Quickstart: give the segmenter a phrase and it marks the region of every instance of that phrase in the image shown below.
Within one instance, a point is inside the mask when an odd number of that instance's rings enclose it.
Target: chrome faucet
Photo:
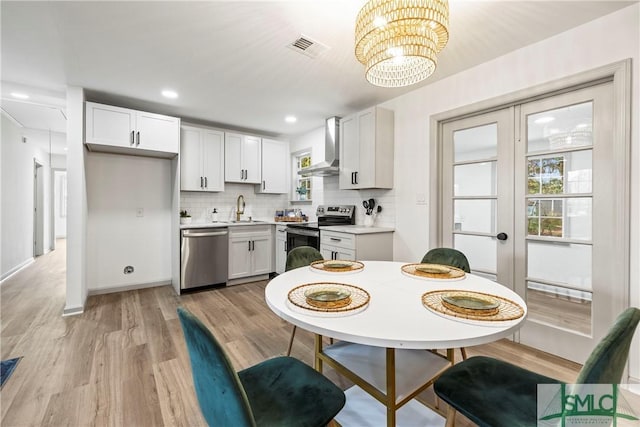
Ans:
[[[236,214],[236,221],[240,221],[240,218],[243,213],[244,215],[245,202],[244,197],[243,195],[239,195],[237,199]],[[242,205],[241,203],[242,200]]]

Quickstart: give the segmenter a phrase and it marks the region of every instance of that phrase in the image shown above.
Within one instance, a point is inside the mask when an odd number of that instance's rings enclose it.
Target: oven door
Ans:
[[[319,230],[304,229],[298,228],[286,228],[287,250],[287,254],[296,247],[303,246],[310,246],[320,250],[320,234]]]

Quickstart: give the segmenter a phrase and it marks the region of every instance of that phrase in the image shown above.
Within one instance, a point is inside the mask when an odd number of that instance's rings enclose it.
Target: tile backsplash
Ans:
[[[377,205],[382,206],[382,212],[375,216],[375,226],[395,227],[394,190],[373,189],[369,190],[340,190],[337,176],[330,177],[314,177],[314,185],[313,202],[303,202],[291,203],[289,194],[255,194],[253,185],[232,183],[225,183],[225,191],[217,193],[191,192],[181,192],[181,209],[185,209],[192,215],[194,223],[211,221],[211,213],[215,207],[218,212],[218,220],[223,221],[234,219],[237,197],[242,194],[245,200],[245,213],[243,218],[251,217],[255,219],[273,219],[276,210],[295,208],[301,209],[304,214],[308,216],[310,221],[316,220],[315,211],[319,204],[340,204],[356,206],[356,224],[364,224],[365,212],[362,201],[373,197]]]

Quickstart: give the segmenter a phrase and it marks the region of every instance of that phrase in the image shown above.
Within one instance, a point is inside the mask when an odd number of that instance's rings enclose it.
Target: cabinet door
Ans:
[[[241,161],[242,157],[242,147],[243,135],[232,133],[225,133],[225,169],[224,173],[226,182],[244,182],[243,180],[244,174]]]
[[[208,130],[203,130],[201,143],[202,151],[203,172],[204,180],[204,189],[211,192],[224,191],[224,133],[220,131]]]
[[[358,152],[357,154],[358,160],[357,174],[355,178],[356,183],[354,188],[370,188],[375,186],[376,162],[375,164],[376,146],[376,120],[375,107],[358,113]]]
[[[228,278],[232,279],[244,277],[252,275],[251,263],[250,238],[244,236],[240,237],[230,237],[229,242],[229,265]]]
[[[358,129],[357,116],[350,116],[343,119],[340,124],[340,164],[339,189],[350,189],[357,188],[355,184],[355,173],[358,172],[359,152]]]
[[[289,149],[288,143],[280,141],[266,139],[262,139],[262,182],[258,188],[258,192],[265,193],[285,194],[289,192],[288,179]]]
[[[138,148],[171,153],[179,153],[180,129],[180,121],[178,118],[145,112],[137,112],[136,121],[136,141],[135,146]]]
[[[180,186],[182,191],[201,191],[203,182],[202,170],[201,147],[201,132],[197,129],[182,127],[181,131],[180,168]]]
[[[85,106],[86,112],[86,143],[108,145],[122,147],[132,147],[134,144],[134,135],[136,115],[135,110],[87,102]]]
[[[333,259],[346,260],[356,260],[356,254],[355,250],[326,245],[322,245],[320,252],[324,259],[329,260]]]
[[[245,178],[243,182],[257,184],[261,184],[262,172],[261,174],[262,155],[261,138],[250,136],[243,136],[242,153],[242,165],[245,172]]]
[[[256,236],[252,238],[252,249],[251,254],[253,263],[252,274],[256,275],[261,274],[269,274],[272,270],[272,260],[271,256],[272,252],[272,241],[269,235],[265,236]]]

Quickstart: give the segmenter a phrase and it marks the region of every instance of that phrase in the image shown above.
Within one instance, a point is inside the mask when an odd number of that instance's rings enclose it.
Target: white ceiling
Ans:
[[[61,125],[42,116],[53,113],[35,102],[24,104],[9,102],[11,89],[15,87],[50,96],[60,94],[59,102],[49,99],[41,104],[57,107],[64,104],[64,90],[69,85],[85,87],[89,99],[178,116],[184,119],[274,135],[294,135],[322,126],[326,117],[346,114],[374,105],[524,46],[549,37],[636,2],[598,1],[450,1],[450,41],[440,56],[436,73],[421,84],[401,89],[385,89],[372,86],[365,81],[363,67],[353,55],[354,18],[365,0],[215,1],[130,2],[126,1],[15,2],[2,0],[1,9],[2,96],[3,110],[22,117],[26,127]],[[286,47],[302,34],[326,45],[330,48],[313,60]],[[170,88],[179,93],[179,99],[171,100],[161,97],[160,90]],[[285,124],[284,117],[290,113],[299,117],[296,124]],[[29,120],[29,108],[35,117]]]

